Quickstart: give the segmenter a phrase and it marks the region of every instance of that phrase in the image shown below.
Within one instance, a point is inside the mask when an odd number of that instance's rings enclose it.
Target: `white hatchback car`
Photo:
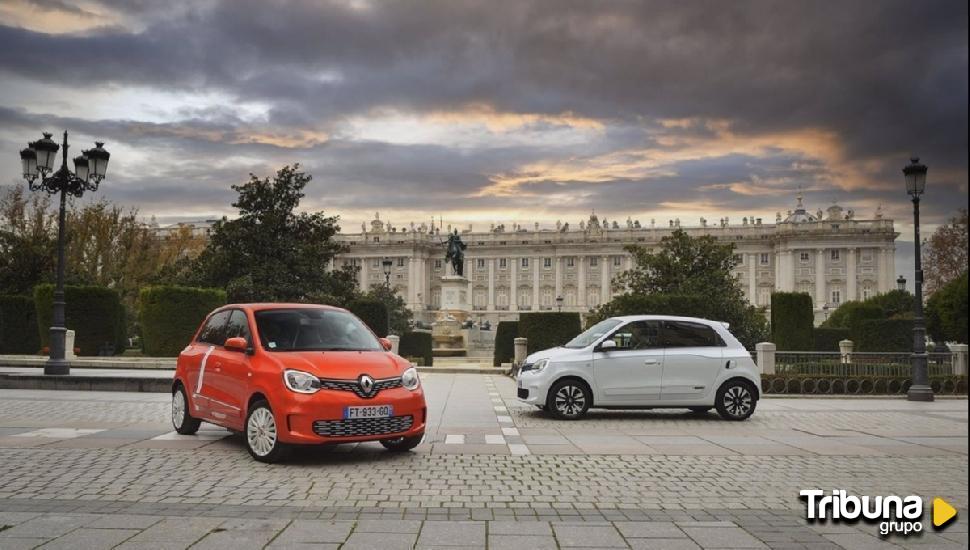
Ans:
[[[729,331],[725,323],[695,318],[648,315],[609,318],[593,326],[563,346],[535,353],[527,357],[517,376],[518,399],[542,409],[561,419],[578,419],[591,407],[611,409],[687,408],[696,413],[704,413],[715,407],[724,420],[745,420],[753,413],[760,395],[760,373],[750,354]]]

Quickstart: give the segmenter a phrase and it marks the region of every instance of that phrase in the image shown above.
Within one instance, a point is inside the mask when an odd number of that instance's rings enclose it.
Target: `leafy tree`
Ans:
[[[935,231],[923,249],[923,260],[925,291],[928,297],[965,272],[968,261],[968,209],[961,209],[958,215]]]
[[[767,337],[767,321],[762,311],[747,302],[740,284],[731,272],[734,265],[734,244],[721,244],[712,236],[691,237],[681,228],[661,240],[659,251],[654,252],[636,245],[629,246],[625,249],[633,255],[634,267],[618,276],[614,282],[614,287],[626,289],[629,295],[674,295],[703,297],[708,303],[711,318],[730,323],[732,332],[745,346],[750,348]],[[600,310],[610,311],[611,305],[606,303]]]
[[[230,302],[273,301],[277,302],[318,300],[322,297],[330,297],[343,302],[354,273],[344,269],[329,274],[325,268],[344,247],[333,239],[338,230],[337,217],[325,216],[322,212],[310,213],[296,211],[311,176],[301,171],[299,165],[281,167],[273,179],[251,176],[246,184],[231,186],[240,195],[232,206],[239,209],[239,217],[232,220],[225,218],[215,224],[206,249],[182,276],[185,283],[201,286],[226,288]]]
[[[928,300],[926,309],[927,331],[934,341],[967,343],[968,339],[968,274],[965,270],[962,275],[951,281],[936,292]]]
[[[410,329],[413,314],[407,306],[405,301],[396,291],[396,290],[385,285],[380,285],[372,288],[369,292],[364,295],[365,298],[378,301],[384,304],[390,316],[390,333],[398,335],[402,335]]]
[[[863,318],[902,319],[912,317],[915,297],[907,291],[898,289],[883,294],[877,295],[864,301],[849,301],[842,304],[821,324],[824,328],[851,328],[853,320]]]
[[[34,286],[40,283],[53,281],[55,265],[57,225],[56,218],[51,210],[51,197],[44,193],[28,194],[24,186],[20,185],[11,188],[0,197],[0,288],[6,294],[32,295]]]

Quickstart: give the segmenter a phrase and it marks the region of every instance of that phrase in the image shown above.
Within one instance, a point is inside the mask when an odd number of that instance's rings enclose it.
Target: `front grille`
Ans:
[[[529,396],[529,390],[524,388],[518,388],[517,392],[518,398],[523,399],[527,399]]]
[[[371,394],[365,394],[361,388],[358,380],[324,379],[320,378],[321,388],[324,389],[354,392],[358,397],[365,398],[374,398],[380,391],[400,387],[402,386],[400,377],[375,380]]]
[[[330,437],[361,436],[391,434],[404,432],[411,428],[414,419],[411,415],[382,418],[365,418],[334,420],[318,420],[313,423],[313,430],[317,435]]]

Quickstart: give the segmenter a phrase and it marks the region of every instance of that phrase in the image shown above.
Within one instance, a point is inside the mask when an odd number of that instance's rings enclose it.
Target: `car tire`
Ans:
[[[720,416],[725,420],[742,421],[750,417],[755,410],[757,403],[756,390],[750,382],[740,379],[734,379],[724,383],[717,391],[715,406]]]
[[[244,435],[245,444],[248,451],[255,460],[267,463],[275,463],[284,458],[288,450],[287,446],[278,440],[278,430],[274,414],[267,400],[258,400],[251,405],[247,413]]]
[[[197,432],[201,424],[201,420],[191,416],[189,402],[184,387],[180,383],[173,392],[172,397],[171,417],[174,428],[177,433],[183,435],[192,435]]]
[[[558,419],[565,420],[575,420],[584,416],[590,407],[592,400],[591,392],[585,384],[575,379],[566,379],[555,382],[548,392],[546,405],[548,412]]]
[[[706,414],[712,407],[689,407],[690,413],[698,415],[702,414]]]
[[[415,436],[381,440],[380,442],[389,452],[404,452],[412,450],[420,444],[424,437],[423,433]]]

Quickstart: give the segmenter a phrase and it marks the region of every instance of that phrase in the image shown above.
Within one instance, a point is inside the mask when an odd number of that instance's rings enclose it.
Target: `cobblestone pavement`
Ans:
[[[738,424],[676,411],[596,412],[580,422],[557,422],[515,401],[513,381],[499,376],[432,374],[423,376],[429,402],[429,434],[414,453],[389,454],[376,444],[299,449],[287,464],[268,466],[251,461],[238,436],[208,425],[196,436],[175,436],[168,423],[168,396],[153,394],[0,390],[0,548],[234,548],[530,548],[616,547],[621,548],[849,548],[898,546],[960,548],[967,545],[966,523],[962,517],[942,531],[929,530],[921,536],[878,538],[877,524],[807,524],[799,489],[844,489],[852,494],[942,496],[965,515],[967,507],[967,400],[942,400],[928,404],[886,399],[765,399],[751,420]]]

